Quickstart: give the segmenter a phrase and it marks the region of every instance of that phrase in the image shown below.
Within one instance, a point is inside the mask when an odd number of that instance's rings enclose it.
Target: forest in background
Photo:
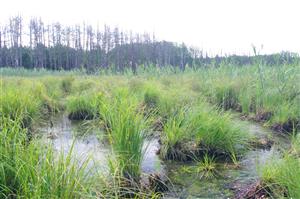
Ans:
[[[208,56],[203,50],[172,42],[157,40],[154,34],[145,33],[141,34],[121,30],[117,27],[111,27],[105,24],[103,29],[86,24],[65,26],[59,23],[46,24],[39,18],[31,18],[27,25],[21,16],[10,17],[8,23],[0,26],[0,67],[7,67],[42,68],[53,70],[60,70],[84,69],[88,71],[92,71],[98,69],[112,68],[117,71],[123,71],[127,68],[131,68],[134,73],[141,64],[145,67],[152,65],[162,67],[169,66],[178,67],[183,70],[187,67],[199,67],[211,65],[218,66],[221,64],[244,65],[256,64],[259,59],[264,65],[300,64],[299,54],[290,52],[284,52],[268,55],[261,55],[254,50],[254,56],[240,55],[217,55],[213,57]]]

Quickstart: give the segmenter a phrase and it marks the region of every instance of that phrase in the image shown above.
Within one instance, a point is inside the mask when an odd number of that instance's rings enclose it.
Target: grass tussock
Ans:
[[[99,114],[99,107],[103,97],[103,93],[93,94],[89,94],[85,93],[87,94],[83,94],[75,96],[70,96],[67,100],[66,110],[68,114],[69,119],[74,120],[88,120],[96,118]]]
[[[87,162],[80,164],[72,158],[71,151],[67,155],[62,154],[56,157],[50,145],[45,146],[45,145],[36,141],[33,141],[29,143],[26,142],[26,130],[21,127],[18,121],[13,121],[9,119],[2,119],[1,128],[0,160],[1,158],[0,169],[0,188],[1,198],[56,198],[84,198],[90,195],[94,184],[92,176],[88,175],[86,168]]]
[[[249,138],[247,132],[242,131],[241,128],[232,122],[230,114],[221,112],[205,103],[200,102],[199,104],[189,109],[183,109],[175,113],[167,122],[164,127],[164,131],[162,137],[162,147],[160,151],[161,156],[166,159],[188,160],[194,156],[198,156],[207,153],[228,159],[227,157],[233,161],[236,162],[240,154],[247,149]]]
[[[126,178],[135,180],[139,179],[140,175],[140,167],[144,152],[145,152],[143,148],[147,128],[149,123],[148,122],[147,117],[144,116],[143,112],[138,111],[138,105],[135,97],[131,96],[127,90],[120,90],[110,99],[106,103],[102,103],[101,109],[101,116],[106,124],[109,135],[111,145],[113,150],[115,154],[115,159],[119,169],[121,167],[121,176]]]
[[[269,162],[268,164],[263,167],[262,172],[262,180],[265,186],[271,190],[271,195],[276,198],[282,198],[286,197],[291,198],[300,198],[300,162],[298,158],[288,155],[283,158],[274,160]]]
[[[297,134],[300,128],[300,100],[298,79],[300,72],[300,66],[289,66],[267,67],[258,66],[240,67],[222,65],[216,68],[187,69],[183,72],[172,70],[150,70],[134,76],[129,73],[118,75],[104,74],[100,76],[82,76],[76,72],[51,73],[46,71],[32,71],[33,77],[26,71],[6,71],[7,76],[1,77],[0,108],[1,136],[0,157],[0,197],[17,198],[117,198],[124,197],[147,198],[155,198],[159,196],[140,184],[141,164],[145,151],[144,142],[149,130],[149,125],[158,125],[156,134],[160,139],[160,156],[163,160],[196,161],[196,172],[202,178],[210,177],[215,175],[218,161],[238,161],[248,147],[250,136],[233,119],[230,111],[238,111],[246,118],[255,120],[279,132]],[[99,119],[107,131],[113,154],[111,158],[110,175],[103,177],[87,175],[87,162],[80,164],[74,161],[71,154],[57,155],[50,146],[41,143],[34,138],[29,142],[28,133],[33,124],[44,115],[48,116],[64,110],[68,113],[70,119]],[[292,146],[288,154],[265,165],[262,171],[262,181],[275,197],[300,198],[299,189],[299,136],[295,136],[292,141]]]

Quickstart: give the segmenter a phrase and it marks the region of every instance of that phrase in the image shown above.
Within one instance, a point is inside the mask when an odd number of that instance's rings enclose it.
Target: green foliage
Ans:
[[[69,118],[73,120],[78,120],[91,119],[96,118],[99,114],[99,108],[103,95],[102,93],[94,94],[89,94],[85,93],[77,96],[70,96],[67,100],[67,102],[66,109],[69,115]]]
[[[109,135],[111,145],[114,152],[116,156],[117,165],[119,165],[121,176],[131,179],[136,180],[140,177],[140,171],[141,161],[143,157],[144,152],[143,148],[146,130],[147,130],[148,122],[147,118],[144,116],[142,111],[138,111],[137,101],[136,101],[135,97],[131,96],[127,90],[118,90],[114,96],[103,103],[100,109],[101,111],[101,117],[106,124]]]
[[[173,113],[164,126],[163,131],[161,138],[162,145],[160,150],[160,154],[163,159],[185,159],[184,154],[182,154],[181,149],[181,143],[185,141],[188,136],[189,136],[186,131],[187,126],[186,123],[187,109],[182,108],[182,109],[177,110],[179,111]],[[184,156],[182,157],[179,156]]]
[[[159,104],[160,96],[158,91],[153,87],[148,87],[145,92],[144,97],[144,103],[148,106],[146,107],[153,108],[157,108],[158,104]]]
[[[66,77],[62,79],[61,84],[61,88],[62,90],[65,94],[69,94],[72,90],[72,84],[74,80],[74,78],[70,76],[68,77]]]
[[[164,132],[162,136],[162,143],[161,154],[163,158],[169,158],[174,159],[174,157],[184,153],[196,154],[198,153],[202,154],[203,152],[220,156],[230,157],[229,158],[236,163],[238,155],[248,148],[249,135],[233,122],[230,114],[221,112],[205,103],[200,101],[196,106],[193,106],[189,109],[183,109],[174,113],[173,117],[169,118],[164,127]],[[183,143],[189,143],[186,145]]]
[[[241,127],[234,123],[230,114],[228,113],[219,112],[218,110],[213,107],[210,107],[205,103],[200,102],[198,107],[194,108],[195,111],[191,115],[191,128],[189,128],[194,130],[194,134],[200,145],[199,145],[201,149],[210,153],[223,154],[230,157],[232,161],[236,161],[238,155],[242,153],[247,147],[247,144],[249,140],[249,134],[246,132],[241,130]]]
[[[202,160],[199,161],[196,166],[196,172],[202,180],[202,178],[211,178],[216,177],[217,173],[217,165],[214,157],[211,157],[207,154],[205,154]]]
[[[276,198],[286,198],[284,197],[293,198],[300,198],[300,163],[299,158],[294,157],[290,155],[286,155],[284,158],[274,159],[267,164],[262,168],[262,180],[265,185],[266,186],[271,189],[271,194]]]
[[[39,99],[30,92],[24,92],[23,90],[14,88],[9,88],[7,91],[1,92],[0,97],[0,112],[3,117],[9,118],[13,120],[20,120],[21,123],[23,127],[29,127],[31,124],[34,118],[36,118],[39,113],[41,103]]]
[[[238,107],[238,92],[236,88],[232,85],[230,83],[228,84],[224,84],[224,82],[220,83],[219,84],[215,90],[216,100],[217,98],[217,104],[223,108],[224,110],[235,109]]]
[[[88,161],[80,164],[72,158],[72,150],[66,155],[62,154],[58,156],[54,154],[54,150],[48,145],[34,141],[27,143],[26,138],[27,131],[21,127],[18,121],[13,121],[7,118],[2,118],[0,140],[0,188],[1,198],[11,198],[9,197],[19,198],[84,198],[91,194],[92,189],[94,188],[95,182],[92,176],[87,173],[86,168]]]
[[[162,132],[158,132],[161,140],[160,156],[164,159],[189,160],[198,160],[196,168],[200,177],[211,177],[215,175],[216,161],[230,160],[236,162],[248,147],[249,135],[233,119],[231,114],[225,110],[234,109],[261,121],[275,129],[284,129],[296,134],[300,123],[300,100],[298,79],[300,66],[290,66],[270,67],[264,66],[262,70],[251,66],[247,67],[221,66],[218,68],[188,69],[179,74],[174,74],[175,70],[165,68],[159,71],[154,67],[137,70],[140,75],[135,76],[130,72],[124,70],[124,75],[114,75],[110,73],[100,76],[79,76],[76,71],[56,73],[43,70],[31,72],[34,77],[29,78],[19,76],[30,76],[30,72],[25,70],[0,69],[8,75],[1,77],[0,108],[1,119],[0,174],[1,197],[10,194],[24,198],[85,198],[89,197],[116,198],[124,197],[124,190],[133,193],[138,198],[146,198],[155,197],[155,194],[145,194],[141,187],[136,185],[141,173],[141,162],[145,151],[144,140],[153,116],[160,121]],[[35,138],[30,143],[26,137],[28,131],[23,127],[29,127],[46,112],[51,114],[64,109],[74,118],[83,119],[100,119],[105,125],[114,154],[111,160],[111,174],[106,178],[98,178],[96,182],[85,173],[85,166],[78,168],[78,163],[70,158],[71,154],[56,157],[50,146],[39,143]],[[276,196],[300,197],[298,192],[299,166],[299,135],[292,138],[292,147],[288,155],[267,165],[263,172],[263,179]],[[149,116],[148,106],[158,114]],[[135,191],[131,190],[133,182]],[[290,173],[296,174],[290,177]],[[46,75],[56,75],[51,77]]]

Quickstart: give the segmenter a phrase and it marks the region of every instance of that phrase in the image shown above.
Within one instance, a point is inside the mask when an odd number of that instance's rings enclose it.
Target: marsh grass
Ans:
[[[153,108],[157,108],[160,101],[160,96],[159,92],[156,88],[152,87],[147,87],[144,96],[144,102],[148,108],[153,109]]]
[[[243,131],[241,127],[237,124],[232,121],[232,117],[229,113],[221,112],[214,108],[202,103],[195,109],[196,111],[191,118],[192,122],[193,129],[195,129],[195,135],[201,149],[210,153],[217,154],[221,156],[230,157],[231,161],[237,162],[238,157],[245,151],[248,149],[249,135],[247,131]]]
[[[291,147],[289,153],[297,157],[300,157],[300,134],[296,134],[296,132],[294,132],[294,133],[291,137]]]
[[[275,125],[280,126],[279,130],[283,128],[285,131],[292,132],[294,128],[284,128],[284,126],[288,126],[291,121],[299,121],[300,115],[298,110],[300,109],[299,104],[299,84],[296,82],[299,81],[300,67],[298,66],[286,66],[270,67],[262,65],[262,63],[258,63],[253,67],[236,68],[235,66],[228,66],[215,69],[203,69],[201,78],[198,78],[199,84],[203,86],[200,90],[209,100],[213,104],[217,104],[225,110],[231,109],[242,112],[244,114],[249,115],[254,114],[257,121],[259,121],[270,127]]]
[[[61,88],[64,94],[70,94],[72,90],[72,86],[74,81],[74,77],[70,76],[66,76],[68,77],[64,77],[61,82]]]
[[[188,140],[184,139],[189,136],[186,131],[187,126],[186,122],[186,118],[188,110],[188,108],[183,108],[173,113],[173,115],[169,118],[165,124],[163,129],[163,133],[161,137],[161,141],[160,156],[164,159],[185,160],[186,160],[189,152],[183,148],[182,143]]]
[[[208,154],[219,156],[237,163],[239,156],[248,149],[249,135],[247,131],[243,131],[241,127],[233,122],[230,113],[224,113],[204,102],[201,99],[198,104],[186,109],[182,109],[174,113],[173,117],[169,118],[164,127],[164,130],[161,138],[162,144],[160,153],[163,158],[168,159],[186,160],[196,156]]]
[[[261,179],[265,187],[267,187],[270,191],[271,196],[275,198],[299,198],[300,196],[300,147],[299,149],[300,143],[300,136],[295,131],[291,137],[291,142],[290,149],[284,152],[283,157],[275,157],[269,160],[266,165],[261,165]]]
[[[20,126],[19,121],[13,121],[6,118],[2,118],[1,129],[1,135],[0,155],[1,159],[0,168],[0,187],[1,197],[16,198],[85,198],[90,195],[94,186],[95,182],[92,176],[87,174],[87,161],[80,164],[72,158],[72,150],[67,154],[60,154],[57,158],[50,145],[46,145],[36,141],[26,142],[26,129],[24,129]]]
[[[142,112],[137,110],[138,105],[135,97],[129,95],[130,93],[126,90],[118,90],[114,96],[113,99],[109,99],[106,103],[102,103],[101,109],[101,117],[105,121],[109,135],[110,142],[112,146],[113,151],[115,154],[115,160],[117,165],[120,170],[120,176],[137,181],[140,176],[140,168],[143,157],[145,150],[143,147],[147,129],[149,124],[147,119]]]
[[[27,93],[19,89],[13,88],[12,88],[5,92],[1,92],[0,97],[0,108],[1,116],[12,119],[12,120],[16,120],[20,121],[22,126],[25,127],[30,127],[34,118],[38,117],[40,108],[41,106],[41,101],[37,98],[31,93],[29,92]]]
[[[210,156],[207,154],[205,154],[202,160],[198,160],[197,164],[196,165],[196,172],[200,179],[204,178],[207,179],[213,178],[218,176],[218,174],[217,170],[218,170],[216,161],[214,156]]]
[[[198,174],[210,177],[215,167],[215,161],[232,161],[236,163],[248,147],[249,135],[233,119],[231,114],[225,110],[237,110],[246,115],[252,115],[265,125],[296,134],[300,123],[299,66],[253,67],[222,66],[217,68],[203,68],[181,72],[166,68],[162,70],[151,68],[141,70],[139,75],[133,76],[132,72],[126,71],[121,75],[107,71],[100,76],[82,76],[74,71],[57,73],[46,71],[32,71],[33,77],[29,77],[31,72],[19,70],[15,72],[11,69],[0,69],[5,76],[1,77],[0,110],[1,115],[0,180],[1,197],[40,198],[118,198],[128,196],[138,198],[149,198],[158,196],[139,184],[141,160],[145,151],[143,147],[145,138],[152,120],[151,111],[144,111],[149,107],[155,111],[154,117],[159,119],[162,125],[160,155],[163,159],[190,160],[197,158]],[[73,113],[83,119],[100,119],[108,133],[108,138],[114,153],[111,162],[111,174],[108,178],[91,176],[86,175],[87,163],[79,165],[73,161],[70,154],[56,156],[50,146],[46,146],[33,139],[30,143],[26,137],[28,128],[39,118],[47,112],[52,113],[63,110],[66,106],[68,113]],[[295,137],[288,155],[267,165],[263,171],[263,180],[275,196],[299,198],[299,141]],[[58,75],[53,78],[47,75]]]
[[[276,159],[270,162],[262,168],[262,180],[266,187],[268,187],[271,191],[271,195],[276,198],[281,198],[285,197],[292,198],[300,198],[300,163],[299,158],[294,157],[287,154],[284,158]]]
[[[102,98],[103,94],[101,93],[93,94],[86,93],[79,95],[75,96],[71,96],[67,99],[66,110],[67,110],[69,119],[74,120],[87,120],[96,118],[99,114],[99,108]]]

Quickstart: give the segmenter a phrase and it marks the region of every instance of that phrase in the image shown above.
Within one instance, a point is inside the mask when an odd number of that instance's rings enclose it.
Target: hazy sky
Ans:
[[[263,45],[262,53],[279,52],[283,50],[287,50],[300,53],[300,0],[1,0],[0,17],[0,24],[6,23],[8,18],[15,15],[20,14],[27,19],[32,16],[42,17],[43,21],[48,22],[58,21],[64,24],[70,24],[79,23],[85,21],[92,24],[102,24],[106,23],[113,26],[117,25],[120,28],[126,30],[130,29],[136,32],[155,32],[156,36],[160,39],[179,42],[184,42],[189,45],[195,46],[211,53],[230,53],[247,54],[252,53],[251,44],[258,46]]]

